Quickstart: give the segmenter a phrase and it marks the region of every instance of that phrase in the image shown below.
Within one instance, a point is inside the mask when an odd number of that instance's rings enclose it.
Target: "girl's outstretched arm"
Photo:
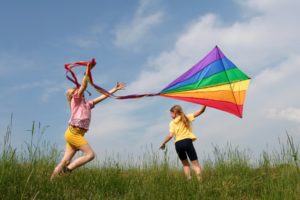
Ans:
[[[170,141],[168,140],[171,140],[173,136],[173,133],[169,133],[162,144],[161,143],[160,149],[164,150],[165,148],[166,143]]]
[[[195,112],[193,114],[195,118],[199,116],[200,115],[205,112],[206,108],[206,106],[202,106],[202,108]]]
[[[78,95],[81,97],[83,96],[85,90],[86,90],[88,82],[88,76],[87,78],[88,72],[88,70],[90,70],[96,65],[90,64],[89,64],[86,69],[86,71],[84,77],[83,77],[81,85],[78,91]]]
[[[108,92],[112,94],[118,91],[119,90],[123,90],[125,88],[125,84],[124,83],[120,83],[118,82],[115,87],[114,87]],[[106,95],[102,95],[94,99],[93,100],[94,105],[95,105],[104,100],[109,96]]]

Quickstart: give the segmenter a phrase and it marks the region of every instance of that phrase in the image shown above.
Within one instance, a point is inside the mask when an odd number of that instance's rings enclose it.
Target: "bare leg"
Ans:
[[[187,179],[191,179],[190,165],[187,159],[185,160],[181,160],[181,161],[183,165],[183,167],[184,173],[187,178]]]
[[[60,162],[55,168],[50,178],[50,180],[54,180],[52,179],[54,178],[62,171],[63,167],[69,163],[75,154],[76,152],[76,150],[71,148],[67,146],[65,150],[64,156]]]
[[[67,169],[73,170],[85,164],[94,159],[95,155],[94,151],[92,149],[89,144],[87,144],[79,148],[84,154],[84,155],[78,158],[72,162],[67,166],[69,168]]]
[[[196,175],[198,180],[201,180],[201,167],[198,160],[191,161],[192,163],[193,169]]]

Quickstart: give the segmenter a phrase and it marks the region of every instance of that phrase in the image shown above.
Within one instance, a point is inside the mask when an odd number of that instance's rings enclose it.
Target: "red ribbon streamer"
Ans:
[[[87,72],[87,75],[89,79],[89,82],[96,90],[104,95],[118,99],[125,99],[140,98],[145,97],[156,96],[160,95],[160,93],[154,94],[137,94],[122,96],[116,96],[103,88],[97,85],[93,82],[93,79],[90,67]],[[89,65],[96,65],[96,62],[94,58],[92,60],[88,62],[84,61],[80,61],[72,63],[65,64],[64,66],[66,70],[66,75],[67,79],[74,83],[76,86],[77,89],[78,87],[79,89],[80,85],[76,76],[72,69],[76,67],[86,67]],[[71,75],[71,77],[67,74],[70,73]]]

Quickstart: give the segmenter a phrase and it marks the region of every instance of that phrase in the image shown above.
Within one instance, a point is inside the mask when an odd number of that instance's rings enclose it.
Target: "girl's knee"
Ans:
[[[89,160],[93,160],[95,157],[95,153],[93,152],[91,152],[86,155],[87,156]]]
[[[95,158],[95,154],[93,154],[90,156],[90,160],[93,160]]]
[[[190,162],[189,164],[188,160],[182,160],[182,163],[184,167],[190,167]]]
[[[200,166],[200,164],[198,160],[193,160],[192,163],[193,166]]]

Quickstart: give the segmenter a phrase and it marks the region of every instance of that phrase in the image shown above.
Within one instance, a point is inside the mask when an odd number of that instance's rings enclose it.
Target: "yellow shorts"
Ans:
[[[69,147],[73,149],[77,149],[82,146],[88,144],[87,140],[84,137],[85,132],[86,134],[86,130],[81,128],[70,126],[69,126],[66,131],[65,134],[65,139],[67,143],[67,147]]]

